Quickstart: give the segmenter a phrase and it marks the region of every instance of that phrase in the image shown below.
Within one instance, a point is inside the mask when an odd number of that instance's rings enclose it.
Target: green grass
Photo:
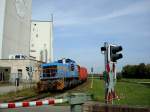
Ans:
[[[150,106],[150,85],[146,85],[138,83],[139,82],[144,82],[144,81],[148,82],[150,80],[148,79],[140,79],[142,80],[138,79],[137,80],[135,79],[128,79],[130,80],[126,79],[124,79],[122,80],[117,82],[115,89],[116,89],[117,94],[120,98],[120,100],[114,100],[114,104],[132,105],[137,106]],[[95,79],[94,80],[93,89],[89,88],[88,92],[93,93],[94,95],[94,100],[97,100],[101,102],[104,102],[104,82],[103,80]]]
[[[104,82],[102,80],[98,79],[94,79],[93,82],[93,87],[91,87],[93,88],[89,87],[88,92],[94,95],[94,100],[95,100],[99,101],[104,102]]]

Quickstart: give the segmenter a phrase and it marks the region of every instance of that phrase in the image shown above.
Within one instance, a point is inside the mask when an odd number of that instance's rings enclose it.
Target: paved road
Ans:
[[[5,109],[0,109],[0,112],[70,112],[70,106],[56,106],[46,105],[42,105],[44,106],[32,107],[26,107],[22,108],[24,107],[19,108]]]

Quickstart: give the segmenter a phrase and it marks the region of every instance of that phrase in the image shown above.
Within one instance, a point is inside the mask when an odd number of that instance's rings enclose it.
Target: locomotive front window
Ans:
[[[56,75],[57,71],[57,66],[55,65],[51,66],[49,66],[43,67],[43,76],[46,77],[52,77]]]
[[[62,60],[58,60],[58,63],[63,63],[63,61]]]

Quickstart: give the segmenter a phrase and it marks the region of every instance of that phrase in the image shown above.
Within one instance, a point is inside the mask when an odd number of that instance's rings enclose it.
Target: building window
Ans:
[[[20,55],[16,55],[15,58],[16,59],[20,59]]]
[[[36,34],[36,38],[38,38],[38,34]]]
[[[8,72],[8,69],[5,69],[5,72]]]
[[[22,69],[18,69],[18,78],[21,79],[22,77]]]

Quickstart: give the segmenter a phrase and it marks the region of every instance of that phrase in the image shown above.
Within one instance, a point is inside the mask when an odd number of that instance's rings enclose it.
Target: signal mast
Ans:
[[[123,51],[122,50],[122,46],[115,45],[113,44],[109,44],[106,42],[104,42],[104,46],[102,48],[101,46],[101,51],[103,55],[104,53],[105,64],[104,62],[105,68],[105,72],[104,70],[103,76],[105,83],[105,103],[113,103],[113,99],[116,99],[117,97],[117,95],[116,95],[114,87],[116,83],[116,68],[117,60],[122,58],[124,56],[120,53],[117,52]]]

